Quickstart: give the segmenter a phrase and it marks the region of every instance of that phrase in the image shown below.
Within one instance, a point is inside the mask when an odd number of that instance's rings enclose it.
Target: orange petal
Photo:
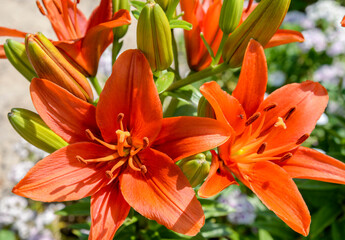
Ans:
[[[34,78],[32,81],[30,87],[31,97],[36,110],[45,122],[52,130],[69,143],[72,143],[89,140],[85,132],[88,128],[94,134],[98,135],[99,133],[96,122],[95,117],[96,110],[94,106],[74,96],[66,90],[47,80]]]
[[[270,40],[264,47],[267,48],[269,48],[277,46],[294,42],[304,42],[304,38],[302,34],[302,33],[292,30],[288,30],[278,29],[277,31]]]
[[[98,7],[95,8],[89,18],[87,25],[87,31],[93,27],[104,22],[111,20],[112,16],[112,2],[109,0],[101,0],[101,1]]]
[[[100,57],[104,51],[109,45],[113,40],[113,28],[121,26],[130,24],[130,16],[128,10],[121,10],[115,13],[111,21],[105,22],[93,27],[87,31],[85,37],[73,42],[69,41],[62,42],[58,42],[54,43],[58,48],[71,58],[77,63],[91,76],[95,76],[97,72],[98,64]]]
[[[321,84],[311,81],[307,81],[300,84],[299,83],[289,84],[275,91],[264,100],[260,106],[259,111],[263,112],[263,109],[273,103],[277,104],[277,106],[266,113],[266,120],[262,129],[269,129],[277,122],[278,116],[285,120],[284,121],[286,125],[286,129],[278,128],[274,128],[266,140],[268,144],[266,149],[282,146],[286,144],[296,142],[299,138],[305,134],[310,134],[315,127],[317,121],[326,108],[328,100],[328,95],[326,89]],[[295,109],[292,114],[288,114],[294,107]]]
[[[138,212],[147,218],[155,220],[159,223],[176,232],[188,235],[196,235],[200,230],[204,223],[205,217],[201,205],[195,196],[194,190],[191,187],[187,179],[177,165],[166,155],[152,149],[147,149],[139,153],[140,161],[146,166],[147,170],[145,174],[134,171],[129,168],[119,177],[121,191],[126,201]]]
[[[107,156],[112,153],[110,150],[100,145],[85,142],[70,145],[58,150],[47,157],[39,161],[13,189],[13,193],[25,197],[38,201],[50,202],[59,201],[68,201],[77,200],[92,195],[110,181],[106,176],[104,172],[110,168],[105,165],[88,164],[82,163],[76,159],[77,154],[85,159],[89,159]]]
[[[261,201],[290,227],[295,231],[305,236],[307,236],[309,232],[310,221],[311,221],[308,209],[297,187],[289,175],[281,167],[271,162],[267,161],[248,165],[241,164],[240,166],[242,172],[242,176],[240,176],[241,181],[251,189],[258,197]]]
[[[118,181],[113,181],[112,183],[104,187],[91,197],[91,214],[92,224],[89,239],[92,240],[102,239],[103,240],[112,240],[116,232],[125,220],[129,212],[130,208],[128,204],[124,199],[119,188]]]
[[[150,144],[160,131],[162,118],[162,112],[161,103],[153,79],[151,69],[144,55],[138,50],[128,50],[121,55],[115,63],[113,67],[113,73],[107,81],[101,94],[97,108],[97,122],[104,138],[108,142],[116,141],[116,136],[115,131],[120,128],[116,120],[119,113],[123,113],[124,117],[123,121],[124,125],[131,133],[133,141],[139,141],[141,144],[144,137],[149,138]]]
[[[246,115],[244,110],[241,105],[237,99],[231,96],[220,88],[220,87],[216,82],[212,81],[204,84],[200,87],[200,91],[209,102],[213,108],[215,112],[217,120],[219,120],[224,123],[229,124],[233,128],[237,135],[241,134],[244,130],[246,119]]]
[[[228,126],[216,120],[208,118],[192,117],[183,117],[164,118],[162,128],[157,138],[153,144],[153,148],[154,148],[170,156],[175,162],[182,158],[187,157],[216,147],[226,142],[231,134],[231,132]]]
[[[24,32],[14,29],[4,27],[0,27],[0,35],[1,37],[4,36],[16,37],[25,38],[25,37],[27,33],[25,32]]]
[[[2,45],[0,45],[0,59],[5,59],[6,57],[5,51],[4,50],[4,46]]]
[[[213,151],[211,151],[212,155],[212,161],[210,170],[209,174],[207,178],[200,188],[198,192],[199,196],[203,198],[206,198],[211,197],[217,194],[229,186],[233,184],[237,184],[236,180],[234,178],[229,170],[225,165],[224,167],[224,163],[219,161],[219,158],[217,154]]]
[[[341,24],[344,28],[345,26],[345,15],[344,18],[342,20]]]
[[[292,157],[288,160],[282,163],[283,169],[293,178],[311,179],[321,181],[334,183],[345,184],[345,165],[344,163],[324,154],[312,149],[304,147],[299,147]]]
[[[242,67],[239,79],[236,87],[232,94],[241,104],[245,111],[247,116],[248,117],[252,116],[257,110],[261,102],[263,101],[267,83],[268,76],[267,75],[267,68],[266,59],[263,47],[258,42],[253,39],[251,39],[246,50]]]

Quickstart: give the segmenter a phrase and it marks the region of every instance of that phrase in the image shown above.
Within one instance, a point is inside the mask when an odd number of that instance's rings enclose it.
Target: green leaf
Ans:
[[[276,219],[270,219],[270,221],[264,220],[257,221],[252,224],[252,227],[256,227],[260,229],[263,229],[267,231],[272,235],[275,237],[286,240],[291,240],[295,239],[296,236],[293,231],[286,226],[281,220],[276,217]]]
[[[175,91],[171,92],[166,92],[167,94],[168,95],[176,98],[187,103],[192,105],[196,108],[197,108],[199,101],[202,95],[201,94],[196,88],[191,85],[187,85]]]
[[[165,72],[167,73],[162,74],[156,81],[155,83],[157,88],[157,90],[159,94],[164,92],[172,83],[174,79],[175,76],[174,73],[170,72]]]
[[[218,223],[207,222],[201,230],[202,236],[205,238],[215,238],[229,236],[233,234],[234,232],[230,227],[228,224]]]
[[[172,29],[177,28],[181,28],[189,31],[190,30],[192,29],[193,25],[190,23],[186,21],[177,19],[173,19],[169,21],[170,25],[171,30]]]
[[[315,190],[319,191],[328,190],[333,190],[338,189],[342,186],[340,185],[329,183],[316,181],[310,180],[299,179],[295,179],[295,181],[297,185],[300,190]]]
[[[261,229],[259,229],[259,240],[274,240],[273,238],[268,231]]]
[[[133,10],[132,9],[132,13],[135,18],[138,19],[141,12],[146,3],[141,1],[130,1],[132,6],[137,9]]]
[[[343,220],[339,222],[334,222],[332,225],[331,231],[332,233],[332,239],[335,240],[344,240],[345,238],[345,227],[344,229],[345,224],[345,220]]]
[[[315,239],[320,233],[324,231],[324,229],[331,225],[342,211],[342,210],[341,206],[335,203],[331,203],[331,204],[326,205],[320,209],[314,214],[312,216],[312,220],[310,230],[310,235],[312,239]]]
[[[65,216],[71,215],[78,216],[89,216],[90,214],[90,203],[88,202],[77,202],[77,203],[67,206],[63,209],[56,212],[54,212],[58,215]]]
[[[0,231],[0,240],[16,240],[15,234],[12,231],[3,229],[1,230]]]
[[[214,200],[204,199],[199,199],[199,200],[202,205],[206,219],[212,217],[219,217],[228,215],[230,213],[235,211],[234,209],[229,206],[225,204],[220,203]]]

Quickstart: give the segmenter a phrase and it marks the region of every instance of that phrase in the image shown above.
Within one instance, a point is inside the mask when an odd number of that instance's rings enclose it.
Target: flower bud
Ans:
[[[211,105],[204,96],[202,96],[199,101],[197,111],[197,116],[202,117],[206,117],[216,119],[214,111]]]
[[[239,24],[241,17],[243,9],[244,0],[224,0],[223,3],[221,10],[219,21],[219,26],[223,33],[227,35],[233,32]]]
[[[210,163],[206,161],[206,157],[203,153],[199,153],[199,154],[183,159],[178,165],[189,181],[192,187],[196,187],[198,185],[203,182],[203,181],[207,176],[210,170]]]
[[[231,68],[240,67],[242,63],[244,57],[245,51],[249,42],[252,38],[257,41],[262,45],[265,46],[276,32],[284,18],[289,7],[291,0],[262,0],[253,11],[247,18],[229,37],[224,46],[223,51],[223,60],[228,63]]]
[[[171,39],[171,32],[169,22],[164,12],[161,7],[157,4],[150,1],[145,6],[142,10],[139,17],[138,21],[137,32],[137,44],[139,49],[143,52],[147,59],[150,64],[152,71],[159,71],[167,69],[171,64],[173,60],[173,55]]]
[[[91,87],[88,81],[83,74],[73,67],[52,43],[43,35],[43,34],[39,33],[35,35],[29,34],[26,36],[25,43],[27,55],[39,78],[43,78],[53,82],[62,87],[81,99],[86,101],[90,101],[93,99],[93,95]]]
[[[18,133],[20,135],[27,141],[33,145],[49,153],[51,153],[63,147],[69,145],[65,141],[51,130],[43,121],[38,114],[35,113],[28,110],[19,108],[15,108],[8,114],[8,118],[13,127]]]
[[[33,77],[34,78],[38,76],[37,75],[30,62],[27,56],[25,48],[25,45],[16,41],[9,39],[8,39],[4,45],[4,50],[7,58],[10,62],[27,80],[31,81]]]
[[[166,11],[171,3],[173,1],[171,0],[156,0],[155,2],[159,4],[164,11]]]
[[[129,0],[112,0],[113,6],[113,13],[115,13],[122,9],[124,9],[130,11],[130,7]],[[128,25],[124,25],[124,26],[114,28],[114,36],[118,39],[122,38],[127,32],[128,28]]]

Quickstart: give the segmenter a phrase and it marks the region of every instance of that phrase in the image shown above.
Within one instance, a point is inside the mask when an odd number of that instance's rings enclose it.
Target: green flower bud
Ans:
[[[15,108],[8,114],[8,118],[13,127],[18,133],[20,135],[27,141],[33,145],[49,153],[51,153],[63,147],[69,145],[65,141],[51,130],[43,121],[39,115],[31,111],[24,109],[19,108]]]
[[[150,1],[145,6],[142,10],[138,20],[137,33],[137,44],[139,49],[143,52],[147,59],[150,64],[152,71],[159,71],[167,69],[171,64],[173,60],[173,55],[171,39],[171,32],[169,22],[164,12],[161,7],[157,4]]]
[[[159,4],[164,11],[166,11],[171,3],[173,1],[171,0],[156,0],[155,2]]]
[[[86,77],[70,64],[67,60],[51,42],[43,35],[43,34],[39,33],[35,35],[28,34],[25,40],[25,44],[27,55],[39,78],[43,78],[53,82],[62,87],[81,99],[87,101],[92,101],[93,97],[92,89]]]
[[[239,24],[241,17],[243,9],[244,0],[224,0],[223,3],[221,10],[219,22],[220,29],[224,32],[223,33],[227,35],[233,32]]]
[[[8,39],[4,45],[4,50],[7,58],[10,62],[26,79],[30,81],[37,76],[27,56],[25,48],[25,45],[16,41],[9,39]]]
[[[120,9],[124,9],[129,11],[130,9],[130,5],[128,0],[112,0],[113,5],[113,13],[114,13],[120,10]],[[127,32],[128,30],[128,25],[125,25],[120,27],[114,28],[114,36],[118,39],[122,38]]]
[[[244,57],[245,51],[249,42],[252,38],[259,42],[263,46],[265,46],[276,32],[284,18],[289,7],[291,0],[262,0],[254,10],[247,18],[229,37],[224,46],[223,51],[223,60],[228,63],[231,68],[240,67],[242,63]]]
[[[185,175],[189,181],[192,187],[196,187],[198,185],[203,182],[203,181],[207,176],[210,170],[210,164],[207,160],[206,162],[206,157],[203,153],[199,153],[199,154],[186,158],[180,161],[178,164],[180,168]]]
[[[205,97],[203,96],[202,96],[199,101],[197,111],[197,115],[200,117],[206,117],[216,119],[214,111],[212,107]]]

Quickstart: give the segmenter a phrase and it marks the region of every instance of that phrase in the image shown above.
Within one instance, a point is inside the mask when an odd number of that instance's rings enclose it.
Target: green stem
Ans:
[[[119,38],[118,40],[115,36],[113,41],[112,56],[112,65],[114,64],[119,53],[122,47],[123,43],[124,42],[119,42]]]
[[[169,21],[173,18],[175,12],[178,4],[179,2],[179,0],[173,0],[169,5],[167,11],[166,10],[166,15]]]
[[[166,90],[168,91],[172,91],[187,85],[193,83],[211,76],[224,71],[230,67],[225,63],[223,63],[214,67],[211,66],[203,70],[190,75],[185,78],[175,82]]]
[[[100,95],[102,91],[102,87],[100,85],[96,76],[92,77],[89,77],[89,79],[96,91],[98,95]]]
[[[176,79],[181,79],[179,72],[179,67],[178,52],[177,45],[174,33],[174,32],[173,28],[171,31],[172,37],[172,44],[174,60],[174,67],[175,71],[174,71]]]
[[[225,43],[228,38],[228,35],[223,33],[223,34],[220,45],[219,46],[217,53],[214,59],[213,60],[211,65],[214,66],[218,64],[220,60],[223,48]]]

